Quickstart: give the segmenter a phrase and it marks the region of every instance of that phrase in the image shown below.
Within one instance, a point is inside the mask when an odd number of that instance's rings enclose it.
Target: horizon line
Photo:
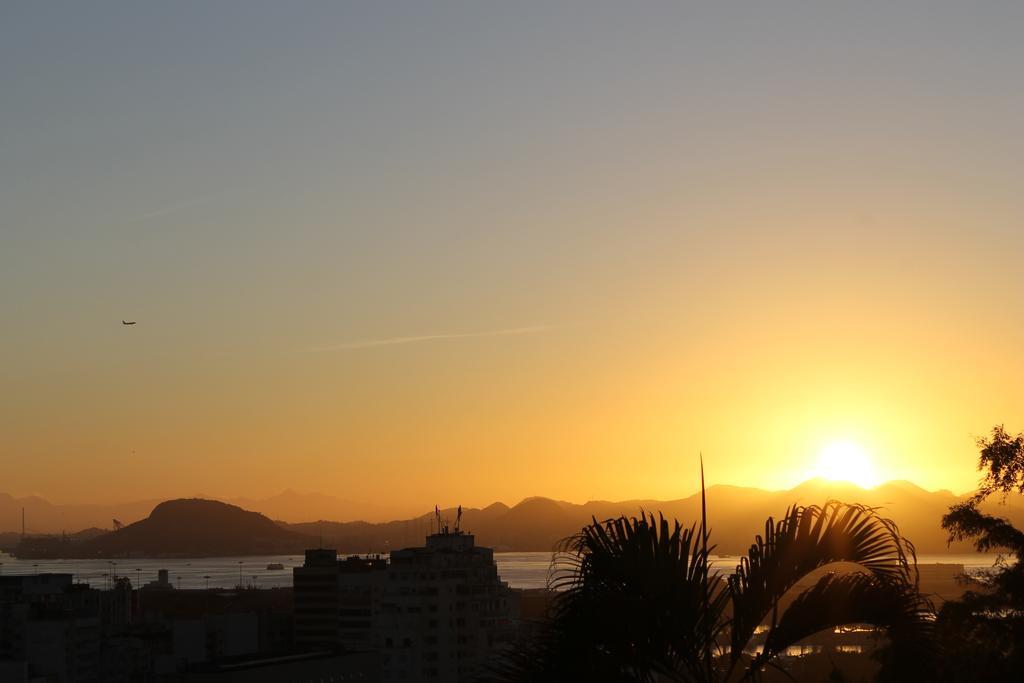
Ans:
[[[212,500],[234,505],[233,500],[246,499],[250,502],[261,502],[289,492],[302,496],[316,495],[332,498],[338,501],[355,505],[370,504],[365,501],[354,500],[315,490],[299,490],[287,486],[277,492],[264,495],[250,494],[219,495],[197,492],[192,494],[164,496],[156,495],[141,497],[136,499],[107,502],[57,502],[37,492],[17,494],[0,490],[0,496],[7,496],[13,501],[35,498],[47,504],[61,507],[96,506],[104,507],[189,499]],[[752,489],[768,493],[785,493],[808,483],[818,481],[832,485],[847,486],[869,491],[892,483],[908,483],[928,493],[946,492],[959,497],[973,494],[977,488],[958,493],[949,488],[928,489],[908,479],[889,479],[868,488],[847,480],[832,480],[821,477],[811,477],[786,488],[763,488],[759,486],[720,482],[709,485],[709,489],[722,486],[744,489]],[[638,501],[673,502],[700,494],[698,488],[691,493],[678,497],[661,499],[652,497],[646,498],[637,497],[617,499],[591,498],[578,502],[553,496],[539,495],[525,495],[515,505],[531,499],[545,499],[577,505],[583,505],[594,502],[623,503]],[[505,504],[503,500],[493,500],[482,507],[498,503]]]

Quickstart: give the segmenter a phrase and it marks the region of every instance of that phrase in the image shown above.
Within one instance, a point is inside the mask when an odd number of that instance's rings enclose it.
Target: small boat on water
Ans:
[[[280,563],[269,563],[266,567],[267,570],[284,570],[284,565]]]

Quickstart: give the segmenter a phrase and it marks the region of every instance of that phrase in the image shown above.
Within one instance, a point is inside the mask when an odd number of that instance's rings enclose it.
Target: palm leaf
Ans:
[[[871,622],[889,629],[895,643],[920,643],[931,607],[918,596],[914,546],[900,536],[897,527],[870,508],[830,501],[823,506],[792,507],[778,523],[771,519],[727,582],[709,573],[706,514],[702,508],[702,523],[688,528],[641,512],[639,517],[621,517],[592,523],[562,543],[552,562],[548,587],[557,593],[550,621],[540,637],[527,644],[503,663],[498,681],[665,681],[704,682],[730,679],[740,661],[751,664],[744,676],[753,677],[789,644],[818,631],[842,623]],[[801,595],[781,617],[777,612],[780,598],[809,573],[825,565],[839,561],[859,563],[864,572],[840,578],[827,576]],[[756,628],[772,614],[764,651],[752,661],[743,652]],[[914,647],[902,647],[899,652],[915,652]],[[732,619],[727,619],[727,606],[732,608]]]
[[[874,509],[830,500],[823,506],[792,506],[777,524],[771,517],[766,522],[764,536],[758,536],[729,581],[733,612],[731,640],[731,655],[734,664],[740,659],[756,628],[770,616],[772,625],[777,621],[777,606],[782,596],[807,574],[825,565],[837,562],[855,562],[877,579],[900,584],[917,585],[916,555],[912,543],[901,537],[895,523],[879,516]]]
[[[752,678],[771,660],[790,646],[822,630],[850,624],[869,624],[886,629],[892,643],[889,665],[901,672],[913,672],[915,680],[925,673],[920,667],[934,660],[933,639],[934,610],[930,602],[921,596],[911,584],[858,572],[839,576],[833,573],[826,574],[816,584],[799,595],[788,607],[768,634],[762,650],[753,660],[744,678]]]
[[[685,529],[676,521],[671,524],[665,519],[642,513],[636,518],[621,517],[593,523],[565,542],[554,563],[549,586],[561,594],[555,604],[554,621],[562,632],[563,650],[579,649],[608,659],[610,668],[629,672],[639,680],[655,674],[671,680],[706,680],[711,670],[706,658],[721,630],[727,598],[722,579],[707,575],[707,553],[695,526]]]

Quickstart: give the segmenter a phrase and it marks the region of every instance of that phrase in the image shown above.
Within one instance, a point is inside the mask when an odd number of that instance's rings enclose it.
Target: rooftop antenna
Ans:
[[[441,516],[439,508],[436,504],[435,506],[435,515],[437,527],[437,532],[439,535],[442,531],[441,526]]]
[[[463,512],[461,504],[457,509],[457,514],[455,526],[455,533],[458,534],[460,533],[461,520]]]
[[[22,524],[21,537],[23,541],[25,537],[25,509],[23,506],[21,510],[22,516]]]

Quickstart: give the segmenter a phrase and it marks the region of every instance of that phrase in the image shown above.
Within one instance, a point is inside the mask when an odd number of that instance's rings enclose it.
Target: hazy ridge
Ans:
[[[872,489],[863,489],[850,484],[811,480],[787,491],[766,491],[754,488],[719,485],[710,487],[706,493],[712,538],[720,554],[744,553],[755,535],[762,532],[768,516],[780,517],[793,504],[821,504],[832,498],[879,508],[884,515],[894,520],[921,553],[972,552],[972,547],[966,542],[947,544],[947,535],[941,528],[941,518],[950,506],[965,498],[946,491],[929,492],[909,482],[892,481]],[[543,498],[529,498],[512,507],[497,503],[486,508],[464,510],[462,527],[476,534],[477,543],[503,551],[546,551],[593,519],[602,520],[622,514],[637,515],[641,510],[678,519],[687,526],[700,518],[700,494],[676,500],[593,501],[577,504]],[[325,544],[347,552],[374,552],[421,543],[424,534],[429,531],[433,514],[426,514],[413,519],[380,524],[321,522],[287,525],[293,529],[315,536],[322,534]],[[1016,524],[1024,523],[1024,499],[1017,497],[1008,506],[986,505],[987,511],[1010,518]],[[454,521],[455,510],[445,509],[442,516]]]
[[[55,506],[41,499],[31,499],[38,507],[65,522],[72,512],[87,512],[84,518],[151,507],[139,519],[115,534],[92,527],[68,538],[79,556],[132,554],[165,555],[255,554],[279,551],[294,552],[320,543],[350,553],[385,552],[391,549],[421,544],[434,527],[433,512],[407,519],[387,522],[343,521],[275,522],[252,500],[252,510],[220,502],[191,499],[152,504],[138,502],[122,508],[103,506]],[[712,538],[721,554],[743,553],[768,516],[780,517],[791,504],[820,504],[831,498],[877,507],[896,521],[921,553],[970,552],[969,543],[955,543],[948,547],[939,521],[949,506],[964,498],[947,491],[929,492],[907,481],[892,481],[870,490],[843,483],[810,480],[788,491],[766,491],[755,488],[718,485],[708,488],[707,496]],[[503,551],[547,551],[592,520],[647,511],[692,524],[699,516],[700,494],[676,500],[593,501],[577,504],[540,497],[528,498],[511,507],[501,503],[464,510],[461,527],[475,534],[478,543]],[[989,504],[989,510],[1019,524],[1024,523],[1024,505],[1017,496],[1003,506]],[[0,547],[14,547],[19,533],[0,534]],[[19,500],[0,495],[0,511],[19,505]],[[443,509],[441,517],[454,523],[455,509]],[[328,496],[309,497],[312,504]],[[285,498],[302,497],[287,491]]]
[[[111,530],[114,518],[124,524],[130,524],[145,518],[163,499],[147,499],[123,503],[101,504],[57,504],[38,496],[16,497],[0,492],[0,532],[21,532],[21,509],[25,509],[27,531],[31,534],[50,534],[71,533],[91,527]],[[294,522],[316,519],[349,520],[361,519],[374,522],[386,521],[403,515],[398,507],[362,503],[319,493],[298,493],[292,490],[287,490],[266,498],[251,498],[243,497],[227,498],[198,494],[189,497],[220,501],[263,514],[273,519]],[[419,511],[411,508],[405,511],[404,516],[414,515]]]

